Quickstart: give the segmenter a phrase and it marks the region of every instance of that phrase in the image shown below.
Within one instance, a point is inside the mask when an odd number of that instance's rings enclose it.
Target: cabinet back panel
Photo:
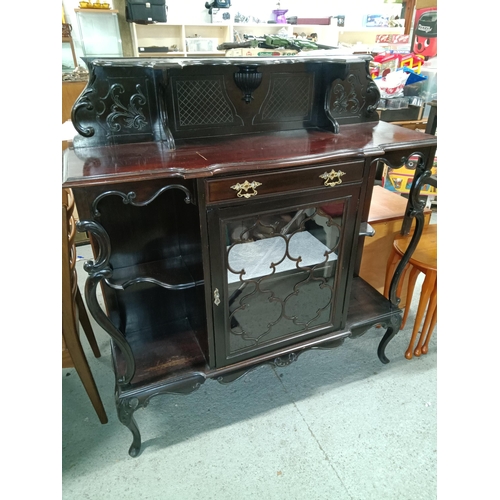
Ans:
[[[110,195],[100,200],[98,208],[101,215],[98,219],[110,237],[112,254],[110,262],[113,269],[137,265],[146,262],[153,262],[185,255],[194,256],[201,262],[201,246],[199,228],[199,218],[197,208],[193,205],[184,203],[185,194],[178,190],[173,189],[162,193],[150,203],[144,206],[133,206],[129,204],[125,204],[120,196]]]

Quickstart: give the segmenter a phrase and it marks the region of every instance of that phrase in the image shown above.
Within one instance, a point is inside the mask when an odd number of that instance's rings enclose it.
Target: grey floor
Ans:
[[[118,421],[114,407],[114,384],[108,336],[93,322],[102,357],[94,358],[84,338],[83,343],[109,419],[107,424],[101,426],[75,370],[62,369],[62,499],[89,499],[209,499],[226,500],[245,499],[426,500],[437,498],[437,326],[427,355],[407,361],[404,356],[410,335],[417,303],[414,299],[406,328],[395,337],[385,351],[392,362],[383,366],[375,353],[384,330],[374,328],[358,339],[347,339],[339,349],[306,351],[290,366],[281,369],[262,366],[227,386],[210,380],[192,394],[185,396],[159,396],[152,399],[148,407],[135,413],[142,436],[142,454],[134,460],[128,454],[132,433]],[[91,257],[89,246],[80,246],[77,253],[84,258],[77,263],[82,291],[86,275],[82,268],[84,259]]]

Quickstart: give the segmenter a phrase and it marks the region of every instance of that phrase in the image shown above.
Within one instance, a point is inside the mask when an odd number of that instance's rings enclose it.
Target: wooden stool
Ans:
[[[424,272],[425,278],[422,287],[416,316],[409,345],[405,355],[406,359],[412,359],[413,355],[418,356],[428,353],[428,347],[433,330],[437,322],[437,224],[432,224],[424,227],[420,240],[414,252],[402,274],[397,292],[398,297],[405,274],[410,268],[406,305],[401,326],[403,329],[407,319],[416,281],[419,274]],[[410,243],[412,234],[395,238],[392,252],[387,264],[387,268],[384,295],[388,299],[391,280],[397,265],[403,256]],[[425,315],[425,319],[418,343],[413,352],[413,348],[419,328]]]

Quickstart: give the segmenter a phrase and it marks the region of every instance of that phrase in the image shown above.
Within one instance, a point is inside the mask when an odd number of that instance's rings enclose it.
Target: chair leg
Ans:
[[[406,321],[408,317],[413,296],[415,286],[419,273],[420,275],[420,270],[414,266],[410,272],[409,279],[407,288],[407,292],[405,308],[401,326],[401,330],[405,327]]]
[[[70,352],[71,357],[75,368],[89,397],[101,423],[104,424],[108,422],[108,419],[93,376],[91,372],[81,344],[79,342],[72,345]]]
[[[90,321],[81,295],[79,288],[77,288],[76,295],[76,304],[78,311],[79,320],[93,352],[96,358],[100,358],[101,354],[99,349],[97,343]]]
[[[413,355],[413,348],[419,328],[429,301],[430,296],[434,288],[437,275],[437,271],[427,271],[427,273],[422,288],[417,312],[410,342],[405,354],[406,359],[412,359]]]

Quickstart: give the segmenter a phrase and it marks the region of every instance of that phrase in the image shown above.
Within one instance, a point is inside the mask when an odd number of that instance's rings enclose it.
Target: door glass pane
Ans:
[[[237,354],[247,349],[252,349],[273,341],[331,324],[333,311],[332,307],[345,201],[336,201],[321,206],[229,220],[225,225],[227,253],[227,269],[229,325],[228,355]]]

